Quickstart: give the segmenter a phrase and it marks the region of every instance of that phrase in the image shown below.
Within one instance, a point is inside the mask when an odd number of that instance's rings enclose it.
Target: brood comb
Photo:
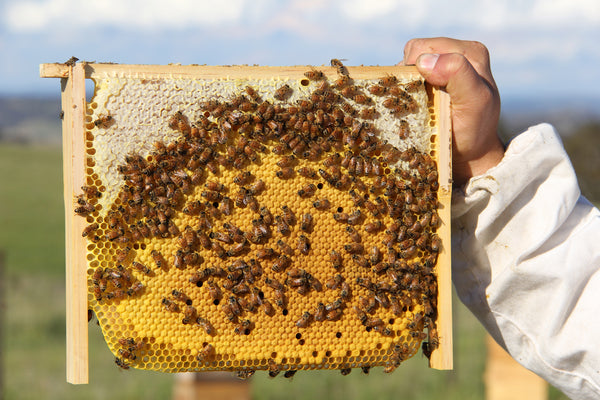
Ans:
[[[421,347],[435,368],[451,368],[449,300],[449,144],[448,111],[440,92],[426,85],[413,67],[346,67],[334,59],[331,67],[169,67],[87,64],[67,67],[71,80],[79,68],[96,82],[94,95],[81,116],[81,145],[74,150],[84,164],[72,184],[71,214],[81,248],[70,250],[84,257],[87,268],[87,306],[95,312],[108,345],[120,367],[167,371],[231,370],[245,378],[257,370],[268,370],[270,375],[304,369],[339,369],[346,374],[351,368],[381,366],[389,373]]]

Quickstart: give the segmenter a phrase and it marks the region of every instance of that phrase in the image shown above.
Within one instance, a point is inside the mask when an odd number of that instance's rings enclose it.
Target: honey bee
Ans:
[[[311,214],[310,213],[306,213],[302,215],[301,222],[300,226],[302,231],[306,232],[310,232],[312,228],[313,224],[313,218]]]
[[[269,377],[273,378],[277,376],[280,372],[281,370],[281,366],[274,361],[276,360],[270,359],[268,361],[268,373]]]
[[[99,115],[98,119],[94,120],[94,122],[93,122],[96,127],[106,129],[113,125],[115,121],[113,117],[109,115]]]
[[[235,333],[239,335],[249,335],[254,327],[254,323],[250,320],[249,321],[248,319],[241,322],[235,327],[234,332]]]
[[[141,293],[145,287],[141,282],[136,282],[129,288],[128,288],[126,293],[127,293],[128,296],[133,296],[137,295]]]
[[[376,84],[373,85],[369,86],[368,90],[369,92],[370,93],[377,96],[381,96],[387,93],[387,88],[384,86]]]
[[[287,256],[283,254],[276,259],[272,265],[272,270],[275,272],[283,272],[291,263],[291,259]]]
[[[284,85],[278,88],[274,93],[274,98],[278,100],[283,101],[290,97],[293,91],[291,87],[287,84],[284,84]]]
[[[310,243],[308,239],[305,235],[302,234],[298,236],[298,243],[297,248],[302,254],[307,255],[310,249]]]
[[[217,283],[211,279],[206,282],[206,286],[210,297],[213,301],[217,301],[221,299],[222,297],[222,292],[220,288]]]
[[[299,167],[297,171],[300,176],[310,179],[317,179],[318,177],[317,173],[311,168],[309,167]]]
[[[403,87],[404,91],[411,93],[416,91],[420,89],[419,88],[423,86],[423,81],[421,80],[415,80],[405,84]]]
[[[341,284],[341,288],[339,294],[341,300],[345,301],[349,300],[350,296],[350,285],[346,282],[342,282]]]
[[[133,261],[131,265],[132,265],[132,267],[146,275],[150,275],[152,274],[152,270],[145,265],[136,261]]]
[[[294,255],[294,251],[291,246],[290,246],[282,240],[280,238],[277,242],[277,246],[279,247],[282,252],[290,256],[292,256]]]
[[[340,368],[340,373],[344,376],[345,376],[351,373],[352,369],[350,368],[342,368],[341,370]]]
[[[229,257],[233,257],[238,256],[248,250],[248,242],[244,237],[244,240],[227,250],[227,256]]]
[[[274,290],[273,294],[275,298],[275,304],[276,306],[284,310],[287,304],[287,299],[285,295],[282,290]]]
[[[344,250],[349,253],[351,254],[355,254],[362,253],[364,250],[364,248],[362,244],[360,243],[350,243],[345,245],[344,246]]]
[[[342,265],[342,257],[340,253],[334,250],[331,250],[329,254],[329,259],[332,264],[333,268],[337,270],[341,269]]]
[[[264,248],[259,248],[256,253],[256,257],[259,259],[268,259],[273,257],[277,255],[277,254],[273,248],[266,248],[262,247]]]
[[[396,85],[398,83],[398,79],[396,76],[390,75],[388,75],[381,78],[380,77],[379,83],[381,86],[388,87]]]
[[[352,79],[347,75],[341,75],[334,83],[334,87],[338,89],[342,89],[352,84]]]
[[[266,299],[262,299],[261,305],[260,306],[264,313],[269,316],[273,316],[275,311],[273,307],[270,302]]]
[[[366,297],[358,296],[358,303],[363,310],[369,314],[373,312],[377,306],[377,301],[372,297]],[[359,317],[361,316],[360,314]]]
[[[301,198],[307,198],[313,196],[317,189],[317,188],[314,184],[310,183],[302,187],[297,193]]]
[[[284,377],[290,379],[296,374],[297,370],[288,370],[284,372]]]
[[[434,234],[435,235],[432,235],[430,242],[430,246],[431,250],[435,252],[439,252],[441,250],[442,244],[440,237]]]
[[[319,210],[326,210],[326,209],[330,208],[330,204],[329,200],[325,198],[321,198],[313,202],[313,207]]]
[[[197,200],[187,204],[184,207],[182,211],[186,214],[191,215],[197,215],[202,211],[204,210],[204,204]]]
[[[223,192],[227,189],[225,185],[219,182],[215,181],[209,181],[204,185],[209,191],[218,192]]]
[[[282,205],[281,208],[283,212],[283,221],[289,225],[294,225],[296,222],[296,218],[293,212],[287,205]]]
[[[81,216],[86,216],[95,211],[95,206],[91,204],[80,198],[78,201],[79,206],[74,209],[75,213]]]
[[[359,117],[363,119],[374,119],[377,117],[378,113],[376,109],[377,108],[371,107],[370,108],[366,108],[362,109],[359,113]]]
[[[256,370],[241,370],[235,372],[235,376],[240,379],[245,380],[249,379],[250,378],[254,375],[255,371]]]
[[[233,181],[236,185],[242,186],[248,183],[249,183],[252,178],[252,175],[250,171],[244,171],[234,176]]]
[[[275,218],[276,226],[279,233],[285,236],[289,235],[291,232],[291,230],[288,223],[284,220],[284,218],[279,215],[278,214]]]
[[[291,155],[286,155],[288,156],[282,156],[276,164],[278,166],[281,168],[290,167],[294,165],[296,159],[295,156]]]
[[[343,312],[341,308],[334,308],[332,309],[327,311],[325,319],[328,321],[335,321],[339,319],[342,316]]]
[[[215,350],[214,346],[210,344],[206,344],[198,353],[196,357],[196,358],[199,362],[203,362],[211,360],[215,355]]]
[[[188,324],[193,320],[196,318],[197,310],[193,306],[189,305],[187,305],[183,311],[184,317],[182,320],[183,325],[184,324]]]
[[[367,223],[364,227],[365,231],[372,234],[377,232],[384,228],[384,224],[381,220],[378,220]]]
[[[337,274],[327,280],[326,285],[326,287],[332,290],[337,289],[344,279],[342,275],[341,274]]]
[[[196,319],[196,323],[205,331],[207,335],[212,336],[216,335],[216,330],[210,322],[206,319],[201,317],[197,317]]]
[[[310,312],[306,311],[307,312],[304,312],[300,318],[296,323],[296,326],[299,328],[307,328],[310,323],[312,319],[312,315]]]
[[[258,195],[264,191],[266,186],[264,182],[265,181],[263,181],[259,179],[253,184],[249,187],[248,191],[250,195],[254,196]]]
[[[96,187],[92,186],[82,186],[81,188],[84,193],[84,194],[88,199],[93,198],[97,198],[101,197],[101,193]]]
[[[316,81],[321,80],[323,80],[325,77],[324,73],[313,68],[309,71],[305,72],[304,75],[305,76],[310,80]]]
[[[179,307],[177,304],[170,300],[166,298],[162,298],[162,303],[166,310],[170,312],[179,312]]]
[[[374,265],[378,264],[381,260],[381,253],[378,247],[376,246],[372,246],[370,251],[369,254],[369,261],[370,261],[372,265]]]
[[[193,302],[192,301],[186,294],[179,290],[175,289],[173,290],[172,290],[171,294],[174,300],[179,301],[180,301],[189,305]]]
[[[364,94],[360,93],[356,94],[351,98],[355,101],[353,102],[355,102],[362,105],[372,103],[372,99]]]
[[[92,275],[92,278],[94,282],[98,281],[102,279],[104,275],[104,268],[100,266],[98,266],[94,271]]]
[[[250,86],[246,86],[245,91],[251,99],[255,102],[260,102],[261,98],[260,97],[254,88]]]
[[[349,73],[346,67],[343,65],[342,60],[338,59],[331,59],[330,63],[331,65],[332,66],[336,68],[338,74],[344,76],[349,76]]]
[[[130,252],[131,248],[128,246],[124,248],[117,251],[116,254],[116,262],[120,264],[121,263],[125,260]]]
[[[345,229],[346,232],[351,240],[356,243],[360,243],[361,241],[361,237],[357,230],[352,227],[351,225],[347,225]]]
[[[127,370],[130,368],[130,364],[129,364],[122,359],[123,358],[116,357],[115,360],[116,365],[120,368],[126,370]]]
[[[98,286],[94,286],[93,291],[96,301],[98,301],[102,300],[102,294],[104,291],[102,287]]]
[[[280,179],[290,179],[294,174],[294,169],[291,167],[284,167],[277,171],[276,172],[276,176]]]
[[[356,93],[357,88],[353,85],[347,85],[341,89],[341,95],[346,98],[352,98]]]

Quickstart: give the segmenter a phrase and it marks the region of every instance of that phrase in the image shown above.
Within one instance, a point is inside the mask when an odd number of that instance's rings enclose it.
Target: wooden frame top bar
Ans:
[[[305,66],[253,66],[243,65],[221,66],[193,65],[179,65],[175,64],[163,65],[134,65],[103,63],[87,63],[83,62],[85,77],[93,79],[97,75],[105,73],[117,74],[128,74],[141,75],[148,74],[156,76],[171,76],[199,78],[245,77],[249,75],[256,78],[272,78],[278,76],[285,76],[291,78],[304,78],[304,73],[311,68],[317,68],[329,77],[337,76],[336,68],[328,66],[317,67]],[[420,75],[415,66],[347,66],[348,70],[352,76],[359,79],[370,78],[380,69],[383,74],[398,70],[399,73]],[[69,65],[56,63],[40,64],[40,77],[47,78],[66,78],[69,74]]]

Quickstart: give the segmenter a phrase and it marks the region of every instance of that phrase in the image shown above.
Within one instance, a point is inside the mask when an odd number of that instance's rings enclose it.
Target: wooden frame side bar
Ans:
[[[450,225],[451,217],[450,211],[452,188],[452,129],[450,105],[450,96],[442,90],[434,90],[434,106],[438,120],[439,129],[437,147],[439,162],[438,169],[439,173],[438,180],[439,184],[438,199],[441,206],[438,212],[443,225],[438,230],[438,234],[442,240],[443,246],[438,256],[437,270],[438,274],[438,309],[437,332],[440,344],[438,348],[432,352],[430,359],[430,367],[435,369],[446,370],[453,368],[452,306],[451,257],[451,229]]]
[[[61,79],[63,118],[63,168],[64,190],[66,259],[66,381],[73,384],[88,384],[88,353],[87,284],[85,252],[86,245],[81,233],[86,223],[85,218],[74,215],[74,203],[75,195],[81,192],[81,188],[85,183],[85,140],[84,123],[86,102],[85,97],[85,75],[83,63],[71,66],[67,77]]]

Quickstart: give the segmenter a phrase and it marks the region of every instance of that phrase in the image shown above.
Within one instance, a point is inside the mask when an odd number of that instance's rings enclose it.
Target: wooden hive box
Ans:
[[[67,273],[67,381],[87,384],[87,309],[95,311],[109,347],[121,367],[167,371],[234,370],[241,378],[259,370],[288,373],[301,369],[340,369],[344,374],[351,368],[382,366],[390,372],[422,347],[433,369],[452,369],[450,246],[451,140],[449,96],[425,83],[414,67],[322,67],[178,66],[98,64],[84,63],[40,65],[41,77],[61,77],[62,100]],[[85,78],[95,82],[94,96],[86,102]]]

